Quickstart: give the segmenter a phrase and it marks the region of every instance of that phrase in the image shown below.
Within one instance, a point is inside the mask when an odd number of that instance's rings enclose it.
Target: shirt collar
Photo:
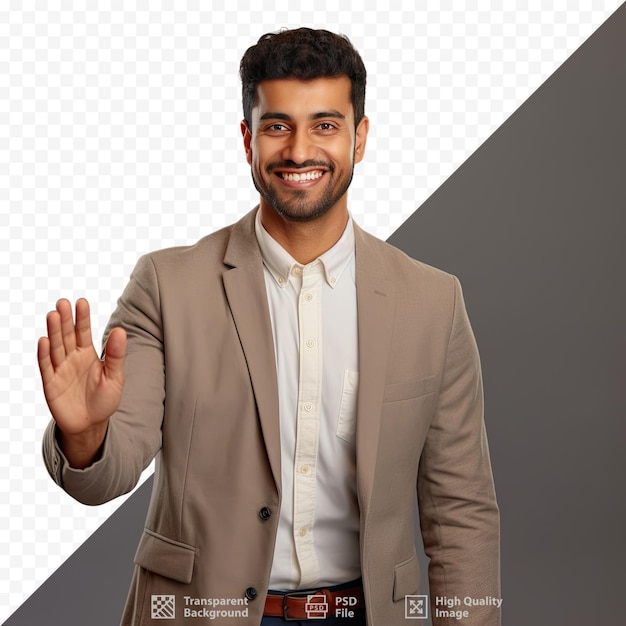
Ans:
[[[260,210],[257,210],[255,221],[255,232],[264,263],[274,279],[281,288],[285,287],[293,271],[297,272],[305,268],[312,268],[317,264],[321,265],[325,279],[329,286],[333,288],[338,284],[342,274],[354,256],[355,246],[355,241],[353,221],[350,215],[345,229],[341,237],[332,247],[306,266],[299,263],[269,234],[263,226],[260,219]]]

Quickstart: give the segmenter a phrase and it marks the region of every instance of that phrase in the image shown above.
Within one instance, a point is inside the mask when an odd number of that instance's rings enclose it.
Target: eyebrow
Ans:
[[[346,116],[336,110],[329,110],[327,111],[322,111],[314,113],[309,116],[310,121],[323,118],[335,118],[344,120]],[[260,117],[261,121],[272,119],[290,121],[292,118],[287,114],[279,112],[267,112]]]

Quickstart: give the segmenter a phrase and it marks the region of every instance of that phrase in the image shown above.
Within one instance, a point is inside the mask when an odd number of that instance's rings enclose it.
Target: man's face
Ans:
[[[347,190],[352,179],[354,164],[362,160],[368,128],[368,120],[364,117],[355,131],[353,109],[350,98],[351,84],[347,76],[302,81],[294,79],[267,80],[257,86],[258,103],[252,111],[250,128],[244,121],[241,125],[246,153],[255,186],[261,195],[261,202],[270,205],[278,215],[292,221],[306,221],[316,219],[334,208],[347,208]]]

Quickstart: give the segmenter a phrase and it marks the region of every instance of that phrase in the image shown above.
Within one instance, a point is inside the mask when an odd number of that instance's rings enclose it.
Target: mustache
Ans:
[[[293,170],[317,167],[322,167],[329,170],[331,173],[334,172],[334,168],[332,164],[314,160],[309,160],[302,163],[296,163],[290,160],[282,162],[269,164],[266,168],[267,173],[271,173],[277,169],[295,169]]]

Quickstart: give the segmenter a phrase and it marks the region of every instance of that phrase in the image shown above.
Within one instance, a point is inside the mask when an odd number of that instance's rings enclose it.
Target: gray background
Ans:
[[[486,397],[486,417],[502,517],[503,589],[505,624],[622,624],[623,614],[619,596],[625,580],[617,559],[624,554],[624,476],[626,339],[622,321],[624,308],[624,207],[626,76],[626,13],[623,7],[571,58],[401,227],[390,240],[413,256],[453,272],[461,278],[483,361]],[[134,548],[142,524],[149,483],[144,484],[84,546],[5,623],[10,626],[43,624],[94,625],[116,624],[126,593]]]
[[[415,257],[459,275],[483,362],[487,426],[502,523],[503,623],[512,626],[535,624],[579,626],[625,624],[623,600],[626,514],[625,497],[626,391],[626,10],[625,6],[558,70],[389,240]]]

